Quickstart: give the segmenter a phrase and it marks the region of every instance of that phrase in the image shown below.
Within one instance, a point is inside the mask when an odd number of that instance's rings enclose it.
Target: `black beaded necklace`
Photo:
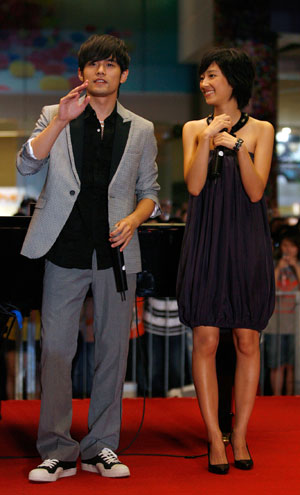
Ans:
[[[231,135],[235,136],[235,133],[240,129],[247,123],[249,119],[249,115],[247,113],[243,112],[241,112],[241,114],[240,118],[237,123],[233,126],[230,132]],[[214,117],[213,114],[211,114],[206,118],[208,126],[212,121]]]

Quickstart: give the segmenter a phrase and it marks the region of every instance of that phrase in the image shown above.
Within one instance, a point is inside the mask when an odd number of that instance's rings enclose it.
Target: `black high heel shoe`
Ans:
[[[228,462],[224,464],[211,464],[210,461],[210,445],[208,442],[207,446],[208,450],[208,471],[212,473],[217,474],[223,475],[228,473],[229,469],[229,464]]]
[[[239,469],[242,470],[248,470],[252,469],[254,464],[248,448],[248,445],[246,444],[247,451],[249,455],[250,458],[248,459],[244,459],[236,460],[234,456],[234,466]],[[230,436],[230,443],[232,447],[233,453],[234,455],[234,452],[231,435]]]

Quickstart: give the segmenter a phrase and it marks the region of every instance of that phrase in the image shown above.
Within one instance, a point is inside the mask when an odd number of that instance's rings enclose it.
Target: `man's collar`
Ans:
[[[132,119],[132,114],[117,100],[116,105],[116,111],[122,118],[124,122],[133,120]],[[81,96],[79,100],[79,103],[82,103],[85,96]]]
[[[93,115],[96,116],[96,113],[90,104],[88,104],[84,111],[84,119],[86,119]],[[117,101],[113,110],[109,116],[104,120],[104,122],[109,120],[112,118],[114,118],[117,112]]]
[[[86,119],[90,117],[91,115],[95,114],[94,110],[93,109],[90,105],[91,104],[88,104],[84,111],[84,119]]]

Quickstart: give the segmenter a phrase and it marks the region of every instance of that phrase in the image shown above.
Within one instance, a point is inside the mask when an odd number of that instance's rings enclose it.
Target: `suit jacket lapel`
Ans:
[[[128,138],[129,131],[130,129],[131,121],[123,121],[123,118],[117,113],[114,139],[111,164],[109,182],[111,180],[115,173],[118,167],[124,152]]]
[[[70,130],[71,140],[74,158],[76,168],[79,178],[81,179],[82,170],[83,152],[84,128],[84,112],[75,119],[70,122]]]

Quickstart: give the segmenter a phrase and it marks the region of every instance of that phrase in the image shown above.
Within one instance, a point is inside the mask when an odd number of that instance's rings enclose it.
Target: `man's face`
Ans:
[[[85,81],[88,80],[87,94],[91,96],[100,97],[106,97],[114,94],[117,96],[119,85],[126,81],[128,74],[128,70],[121,72],[121,69],[118,63],[111,57],[104,60],[91,61],[87,63],[82,71],[78,68],[78,75],[81,81]]]

